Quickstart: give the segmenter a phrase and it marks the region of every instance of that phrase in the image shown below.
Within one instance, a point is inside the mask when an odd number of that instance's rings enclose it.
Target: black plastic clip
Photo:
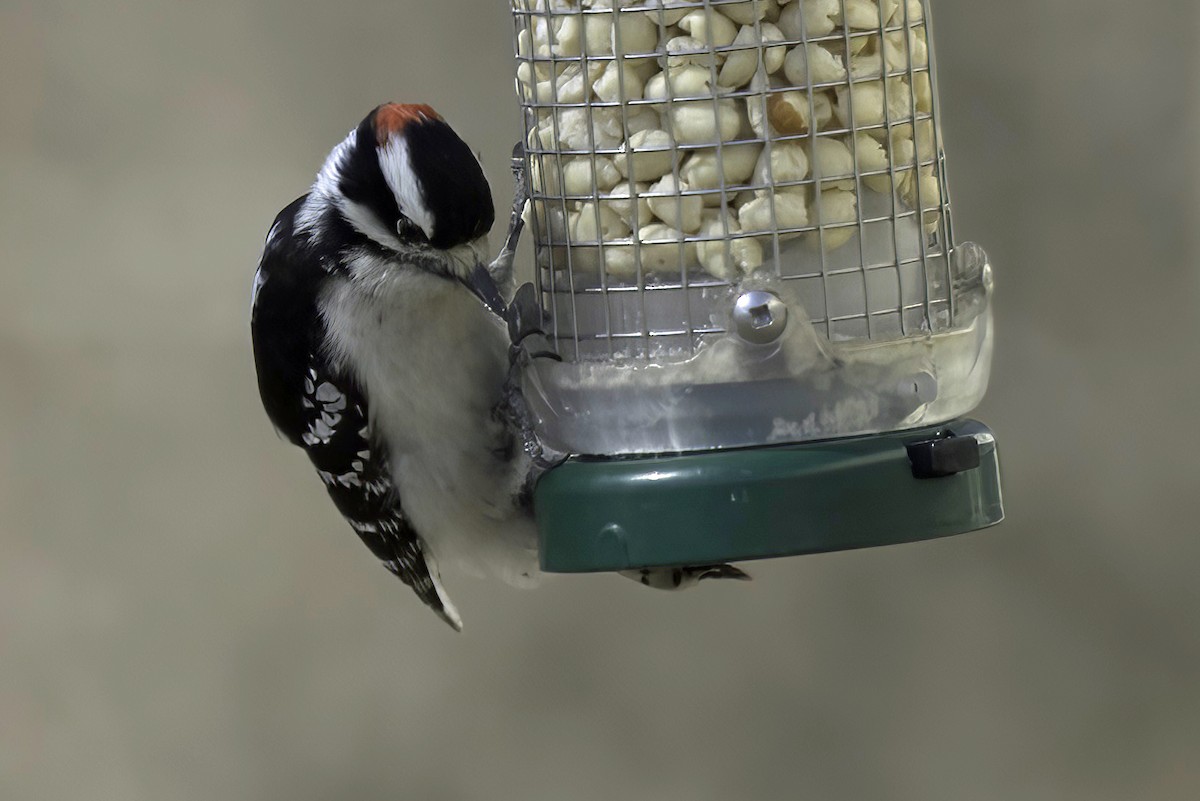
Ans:
[[[912,466],[912,473],[916,479],[930,479],[947,477],[980,467],[981,461],[980,447],[977,439],[970,435],[956,435],[952,432],[947,431],[935,438],[906,444],[907,454]]]

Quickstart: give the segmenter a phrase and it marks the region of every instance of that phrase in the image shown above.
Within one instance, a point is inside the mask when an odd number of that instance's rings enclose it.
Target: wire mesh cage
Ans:
[[[948,419],[971,409],[983,394],[988,374],[990,269],[981,248],[954,242],[941,133],[928,4],[921,0],[514,0],[518,89],[524,113],[538,288],[552,345],[564,363],[533,370],[528,387],[550,438],[575,453],[641,453],[751,445],[885,431]],[[762,392],[745,392],[752,380]]]

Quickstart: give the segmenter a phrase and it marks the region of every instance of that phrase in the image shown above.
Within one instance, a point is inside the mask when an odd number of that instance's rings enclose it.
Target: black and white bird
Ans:
[[[254,281],[251,326],[259,389],[267,414],[283,436],[306,451],[340,512],[372,552],[448,624],[461,630],[461,618],[441,583],[438,562],[452,562],[475,574],[489,573],[518,586],[531,586],[538,578],[535,528],[528,505],[521,501],[531,464],[496,411],[501,401],[508,365],[509,333],[477,282],[494,216],[492,194],[478,159],[452,128],[428,105],[388,104],[376,108],[330,153],[309,192],[282,210],[271,227]],[[674,588],[709,577],[745,577],[730,565],[641,571],[630,576],[650,586]]]

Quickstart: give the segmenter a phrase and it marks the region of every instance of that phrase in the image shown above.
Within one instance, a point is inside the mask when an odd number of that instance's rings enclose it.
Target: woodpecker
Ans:
[[[330,152],[309,192],[286,207],[271,225],[253,284],[251,326],[259,390],[267,414],[281,435],[307,453],[337,508],[376,557],[450,626],[461,631],[462,619],[443,587],[438,563],[451,562],[474,574],[493,574],[516,586],[531,586],[539,579],[535,530],[526,488],[531,462],[499,412],[509,363],[509,332],[497,312],[497,280],[504,284],[511,262],[483,267],[494,216],[492,194],[478,158],[443,118],[428,105],[389,103],[376,108]],[[710,577],[745,577],[729,565],[637,571],[628,576],[653,587],[676,588]]]

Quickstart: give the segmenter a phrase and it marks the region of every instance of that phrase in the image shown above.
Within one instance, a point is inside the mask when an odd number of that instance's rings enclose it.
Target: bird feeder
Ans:
[[[533,493],[544,569],[554,572],[605,571],[756,559],[924,540],[985,528],[1003,519],[995,439],[985,425],[965,418],[984,396],[991,362],[991,268],[981,247],[954,239],[943,149],[928,3],[921,0],[513,0],[518,90],[524,114],[529,226],[534,234],[540,347],[527,350],[519,385],[538,444],[563,459],[540,478]]]

